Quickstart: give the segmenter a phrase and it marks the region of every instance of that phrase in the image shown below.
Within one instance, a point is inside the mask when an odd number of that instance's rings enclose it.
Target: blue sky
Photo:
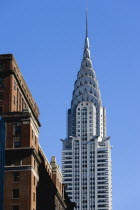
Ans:
[[[56,155],[58,161],[61,165],[61,143],[58,139],[66,137],[66,109],[70,107],[74,81],[79,70],[82,57],[85,34],[85,1],[75,0],[50,0],[25,0],[21,1],[17,0],[7,0],[1,1],[0,8],[0,53],[13,53],[25,79],[40,109],[40,119],[42,126],[40,130],[40,143],[50,161],[51,155]],[[91,50],[91,54],[93,58],[93,64],[100,87],[103,104],[107,110],[107,129],[108,133],[111,137],[111,143],[114,147],[112,152],[113,176],[113,210],[131,210],[139,208],[140,183],[140,157],[139,153],[140,143],[140,139],[139,135],[140,129],[140,114],[139,110],[140,106],[140,27],[140,1],[136,0],[119,0],[115,1],[109,0],[89,0],[89,34]]]

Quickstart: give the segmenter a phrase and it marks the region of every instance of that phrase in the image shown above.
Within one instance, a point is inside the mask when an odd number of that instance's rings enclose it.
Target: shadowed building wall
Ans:
[[[5,156],[5,124],[4,120],[1,119],[1,116],[0,119],[0,209],[3,210],[3,203],[4,205],[3,201],[4,193],[3,195],[4,191],[4,172]]]

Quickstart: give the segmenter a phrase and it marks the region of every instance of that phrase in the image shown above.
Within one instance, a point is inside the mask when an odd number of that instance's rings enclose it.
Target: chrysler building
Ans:
[[[62,157],[62,164],[63,182],[67,187],[67,192],[70,199],[76,203],[76,210],[112,210],[112,174],[111,151],[111,147],[109,138],[106,134],[106,109],[102,105],[102,101],[99,87],[95,72],[93,67],[91,58],[90,53],[87,20],[86,16],[86,32],[84,48],[83,57],[81,64],[80,69],[77,75],[77,78],[74,84],[74,88],[72,96],[71,107],[68,111],[68,134],[66,139],[62,140],[63,144]]]

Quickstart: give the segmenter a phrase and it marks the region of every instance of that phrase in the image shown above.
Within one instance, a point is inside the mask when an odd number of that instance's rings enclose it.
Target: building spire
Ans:
[[[88,36],[88,8],[86,8],[86,39]]]
[[[100,91],[94,70],[92,64],[92,60],[91,60],[89,43],[88,30],[88,9],[86,6],[86,29],[85,40],[83,56],[82,63],[81,61],[80,71],[78,72],[77,79],[75,83],[75,87],[73,93],[72,104],[72,108],[77,106],[76,105],[80,102],[85,101],[89,101],[97,105],[102,103],[101,100]],[[87,4],[87,1],[86,2]]]
[[[88,0],[86,0],[86,31],[85,44],[85,49],[88,48],[89,48],[89,44],[88,33]]]

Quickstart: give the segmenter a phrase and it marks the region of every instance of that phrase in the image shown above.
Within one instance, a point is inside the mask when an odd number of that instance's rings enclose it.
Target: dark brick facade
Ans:
[[[0,116],[0,209],[3,209],[4,201],[3,202],[4,197],[4,193],[3,195],[4,189],[4,173],[5,157],[5,137],[6,139],[5,132],[5,123],[1,118]]]

